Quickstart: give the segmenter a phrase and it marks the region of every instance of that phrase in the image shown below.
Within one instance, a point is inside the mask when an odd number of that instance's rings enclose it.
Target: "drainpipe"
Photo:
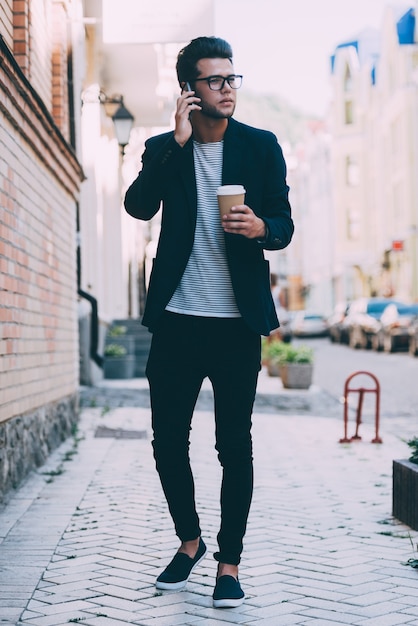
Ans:
[[[81,257],[80,234],[78,229],[77,235],[77,292],[80,297],[87,300],[91,305],[90,334],[90,351],[89,349],[90,358],[101,368],[103,368],[103,357],[97,352],[99,340],[99,327],[98,304],[97,299],[87,292],[81,289]],[[77,204],[77,228],[78,228],[79,212],[79,208]]]
[[[78,287],[78,295],[83,298],[90,302],[91,306],[90,335],[90,357],[99,367],[103,368],[103,357],[97,353],[98,346],[99,330],[98,305],[97,299],[87,292]]]

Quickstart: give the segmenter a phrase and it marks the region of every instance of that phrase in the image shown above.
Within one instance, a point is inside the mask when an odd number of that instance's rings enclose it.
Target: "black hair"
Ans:
[[[233,53],[230,44],[224,40],[213,36],[209,37],[202,36],[194,39],[179,52],[176,65],[177,77],[180,85],[187,81],[191,82],[199,76],[199,72],[197,68],[198,61],[204,58],[224,58],[228,59],[232,62]]]

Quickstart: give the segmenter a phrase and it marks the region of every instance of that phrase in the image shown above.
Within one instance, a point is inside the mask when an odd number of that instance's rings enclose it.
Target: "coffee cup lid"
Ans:
[[[224,185],[217,188],[217,195],[235,195],[245,193],[245,188],[241,185]]]

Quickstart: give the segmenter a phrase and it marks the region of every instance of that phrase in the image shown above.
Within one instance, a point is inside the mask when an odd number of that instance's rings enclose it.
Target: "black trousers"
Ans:
[[[221,499],[221,525],[217,536],[219,551],[214,556],[220,562],[239,565],[253,490],[253,465],[251,427],[251,418],[261,360],[261,337],[249,329],[240,318],[212,318],[183,315],[166,312],[163,321],[154,332],[147,367],[151,398],[154,458],[176,532],[181,541],[195,540],[202,533],[195,503],[195,489],[189,454],[191,422],[195,405],[204,378],[209,377],[214,391],[215,429],[216,448],[222,468]]]

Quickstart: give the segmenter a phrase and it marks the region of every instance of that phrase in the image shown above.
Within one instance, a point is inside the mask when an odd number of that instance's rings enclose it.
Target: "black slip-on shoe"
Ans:
[[[228,575],[223,575],[217,579],[217,580],[213,595],[213,604],[214,608],[232,608],[240,606],[244,601],[245,595],[240,585],[239,581],[232,576]]]
[[[179,590],[184,588],[194,568],[202,561],[206,554],[207,550],[206,545],[200,537],[197,553],[193,559],[186,554],[177,552],[167,567],[156,579],[156,585],[157,589],[168,590]]]

